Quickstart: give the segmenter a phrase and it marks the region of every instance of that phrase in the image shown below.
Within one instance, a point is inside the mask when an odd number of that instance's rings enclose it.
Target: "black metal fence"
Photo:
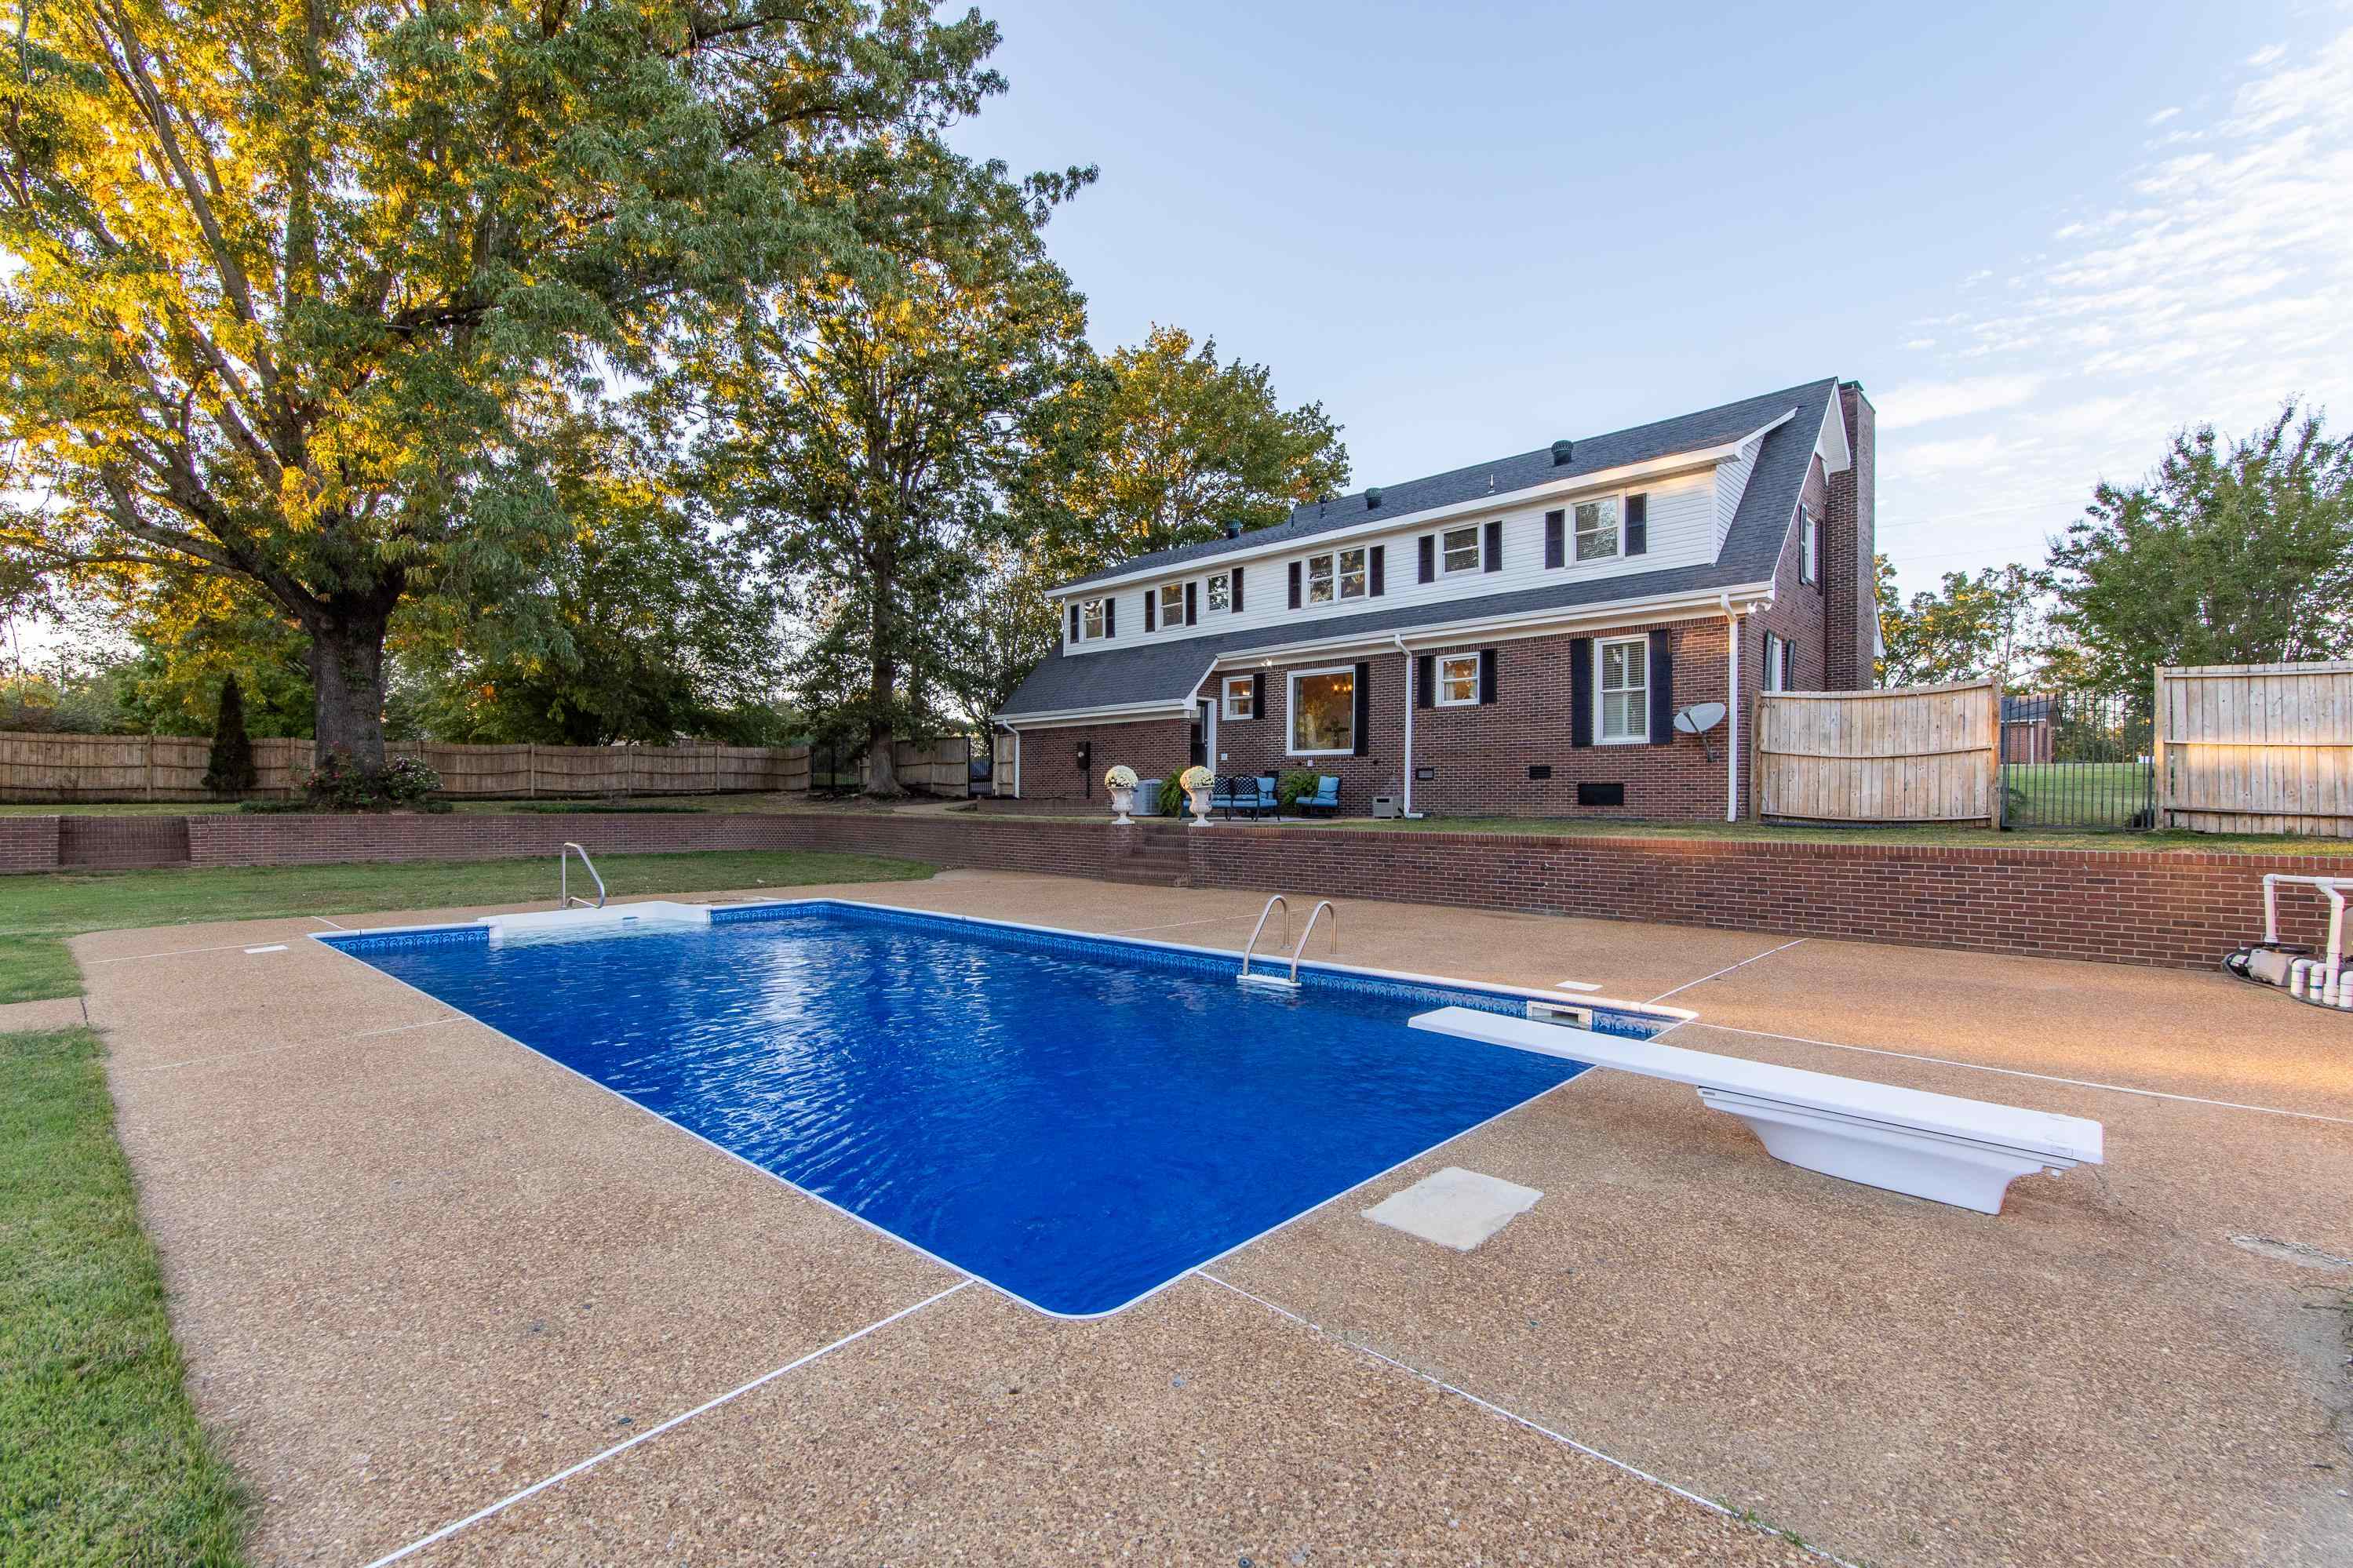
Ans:
[[[2154,826],[2153,723],[2145,703],[2119,694],[2062,690],[2010,694],[2002,699],[2001,775],[2006,825],[2012,828],[2139,831]]]
[[[864,789],[864,746],[812,746],[809,761],[809,789],[812,795],[820,798],[856,795]]]

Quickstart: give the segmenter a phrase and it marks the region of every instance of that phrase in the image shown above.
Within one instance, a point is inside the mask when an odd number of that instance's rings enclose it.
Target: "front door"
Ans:
[[[1212,766],[1211,760],[1215,753],[1216,708],[1214,702],[1206,700],[1196,703],[1189,732],[1189,763],[1194,766]]]

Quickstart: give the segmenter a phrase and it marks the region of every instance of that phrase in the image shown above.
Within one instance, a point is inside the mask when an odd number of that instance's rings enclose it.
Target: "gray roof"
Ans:
[[[1839,384],[1826,380],[1630,431],[1577,442],[1573,464],[1555,468],[1548,449],[1396,487],[1386,487],[1378,513],[1332,502],[1330,516],[1318,520],[1312,506],[1277,528],[1137,558],[1113,570],[1122,573],[1314,533],[1392,511],[1401,514],[1487,495],[1486,476],[1495,473],[1497,497],[1553,479],[1720,445],[1794,412],[1795,417],[1767,435],[1721,552],[1715,562],[1599,579],[1571,580],[1481,597],[1458,597],[1373,608],[1358,614],[1166,641],[1139,638],[1134,646],[1066,658],[1060,647],[1039,664],[1000,710],[1006,717],[1183,700],[1216,658],[1261,647],[1401,631],[1461,620],[1561,610],[1770,581],[1807,474],[1816,436]]]
[[[1549,447],[1399,484],[1378,486],[1383,500],[1377,510],[1366,505],[1368,490],[1298,507],[1284,522],[1240,535],[1183,545],[1135,557],[1061,585],[1076,586],[1111,577],[1310,536],[1331,530],[1508,493],[1541,484],[1714,447],[1744,437],[1836,382],[1793,388],[1641,426],[1574,440],[1572,461],[1556,466]]]

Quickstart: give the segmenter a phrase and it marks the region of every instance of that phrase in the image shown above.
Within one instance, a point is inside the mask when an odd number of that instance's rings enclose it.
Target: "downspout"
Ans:
[[[1739,725],[1741,707],[1740,668],[1740,616],[1727,592],[1718,597],[1727,619],[1728,641],[1727,728],[1727,803],[1725,819],[1729,824],[1739,821]]]
[[[1407,819],[1416,819],[1413,805],[1413,718],[1416,694],[1413,689],[1415,661],[1401,634],[1393,634],[1393,641],[1403,658],[1405,668],[1405,702],[1402,815]]]

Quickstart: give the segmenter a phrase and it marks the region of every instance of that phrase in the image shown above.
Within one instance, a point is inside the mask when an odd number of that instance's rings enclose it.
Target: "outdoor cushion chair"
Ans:
[[[1217,775],[1212,784],[1211,811],[1221,811],[1229,820],[1238,809],[1255,810],[1256,781],[1239,775]]]
[[[1303,814],[1319,812],[1335,816],[1340,805],[1339,796],[1340,779],[1334,775],[1318,775],[1317,788],[1312,795],[1302,796],[1295,804],[1297,810]]]

